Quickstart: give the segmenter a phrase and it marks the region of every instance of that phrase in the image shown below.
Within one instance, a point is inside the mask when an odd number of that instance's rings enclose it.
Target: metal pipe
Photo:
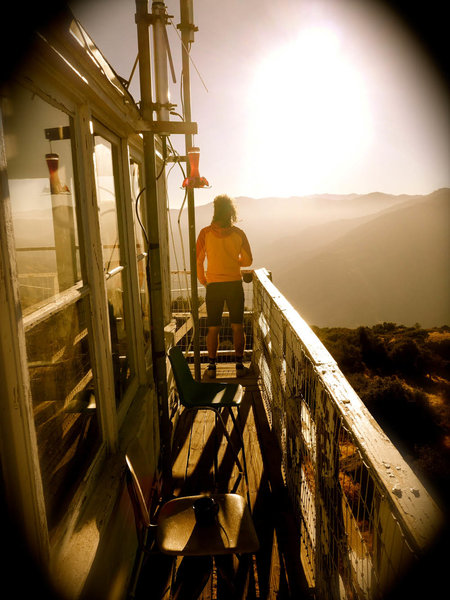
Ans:
[[[154,57],[155,79],[155,90],[156,102],[159,106],[157,110],[158,120],[163,121],[169,121],[170,119],[168,106],[170,99],[168,78],[167,59],[166,35],[165,27],[166,11],[164,2],[156,1],[152,3],[153,29],[153,43]]]
[[[187,189],[188,206],[188,213],[189,235],[191,282],[191,307],[193,323],[194,370],[195,379],[200,380],[201,376],[200,367],[199,334],[198,297],[197,283],[196,242],[194,191],[191,187]],[[189,123],[191,119],[190,84],[190,68],[188,49],[190,43],[193,39],[193,17],[192,0],[180,0],[180,13],[181,21],[180,25],[182,44],[182,56],[184,112],[184,120]],[[186,155],[188,155],[188,151],[192,146],[192,134],[186,134],[185,139]],[[188,178],[190,174],[190,168],[189,161],[187,161],[187,174]]]
[[[154,134],[145,130],[142,134],[144,145],[144,167],[146,191],[146,207],[148,242],[147,278],[149,290],[152,323],[151,332],[153,374],[158,401],[161,450],[161,465],[166,489],[170,490],[171,486],[170,443],[170,423],[168,407],[168,395],[166,365],[162,287],[162,273],[159,241],[160,237],[158,221],[157,177],[155,160],[156,152]],[[141,116],[145,120],[153,123],[153,112],[151,78],[150,45],[148,5],[147,0],[136,0],[136,17],[138,44],[141,99]]]

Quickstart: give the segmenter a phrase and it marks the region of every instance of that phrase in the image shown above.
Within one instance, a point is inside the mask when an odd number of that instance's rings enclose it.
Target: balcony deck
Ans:
[[[249,495],[253,519],[260,543],[260,549],[245,569],[239,568],[236,557],[222,557],[222,561],[215,561],[212,565],[202,558],[183,559],[181,588],[177,590],[175,585],[171,586],[172,558],[156,554],[151,556],[142,570],[136,594],[136,598],[191,598],[190,592],[185,591],[194,583],[206,582],[199,598],[203,600],[253,598],[281,599],[294,598],[310,598],[301,568],[299,558],[298,536],[281,475],[281,456],[268,424],[256,377],[252,374],[237,380],[233,364],[222,363],[218,365],[217,379],[221,381],[238,381],[245,387],[245,393],[240,413],[244,439],[249,485]],[[197,413],[194,421],[188,473],[185,480],[185,475],[191,420],[191,414],[181,413],[174,432],[173,457],[173,496],[182,496],[205,492],[235,492],[247,496],[245,481],[240,476],[224,435],[218,426],[218,470],[215,487],[213,475],[213,461],[215,444],[214,415],[208,411]],[[224,419],[233,441],[239,447],[237,433],[228,414],[224,413]],[[228,572],[231,568],[235,589],[232,593],[221,573]],[[177,570],[182,561],[177,558]],[[206,365],[202,365],[203,376]]]
[[[249,501],[261,547],[246,572],[234,565],[206,558],[180,561],[182,586],[171,585],[170,576],[172,561],[162,556],[152,556],[141,578],[141,589],[139,597],[220,599],[225,598],[297,598],[314,597],[326,600],[360,599],[381,600],[403,596],[411,575],[423,572],[423,559],[442,530],[444,517],[431,496],[366,408],[322,343],[261,269],[253,273],[251,319],[247,318],[249,346],[246,350],[258,375],[239,380],[247,389],[241,409],[249,479]],[[173,478],[171,490],[174,496],[195,494],[203,491],[236,492],[248,496],[223,435],[219,430],[219,465],[216,488],[212,476],[215,452],[214,418],[205,411],[197,415],[194,424],[188,474],[185,481],[185,468],[188,449],[191,414],[179,413],[175,396],[170,394],[169,410],[173,415]],[[178,319],[174,339],[188,358],[192,358],[192,320],[187,312]],[[234,365],[224,362],[230,353],[230,330],[228,320],[223,319],[223,348],[218,367],[218,378],[224,381],[235,381]],[[235,566],[231,578],[237,589],[231,593],[223,571]],[[201,582],[202,594],[185,590]],[[232,437],[238,441],[229,418],[226,425]]]

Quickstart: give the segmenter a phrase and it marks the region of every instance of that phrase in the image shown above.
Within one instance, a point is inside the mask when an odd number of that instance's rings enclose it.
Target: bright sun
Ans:
[[[362,78],[344,55],[337,35],[329,28],[311,28],[300,33],[296,40],[279,47],[276,51],[264,58],[257,69],[249,91],[249,120],[246,141],[246,164],[253,176],[253,181],[258,178],[262,195],[298,195],[327,191],[356,164],[370,143],[372,135],[371,116]]]

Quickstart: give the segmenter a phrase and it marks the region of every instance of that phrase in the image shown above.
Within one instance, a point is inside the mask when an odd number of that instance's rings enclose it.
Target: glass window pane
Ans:
[[[138,262],[139,291],[142,317],[143,323],[144,341],[146,349],[149,345],[151,340],[150,339],[151,332],[150,327],[150,301],[147,282],[146,271],[146,258],[141,258]]]
[[[118,212],[117,207],[115,172],[115,153],[117,149],[110,141],[99,135],[94,135],[94,155],[100,223],[100,231],[103,250],[104,268],[107,275],[106,282],[113,360],[117,404],[122,399],[134,373],[132,354],[128,337],[128,325],[126,321],[127,316],[125,311],[126,301],[124,294],[124,282],[123,271],[117,270],[113,273],[114,269],[124,265],[120,253]]]
[[[112,143],[100,136],[95,135],[94,139],[95,149],[94,156],[96,173],[97,195],[101,235],[103,250],[104,267],[106,272],[110,271],[120,265],[120,249],[114,174],[113,153]]]
[[[145,237],[143,229],[145,221],[145,195],[139,193],[143,190],[141,165],[133,159],[130,159],[130,166],[131,188],[131,194],[133,205],[134,225],[135,229],[136,247],[136,253],[138,256],[147,251],[147,246],[145,242]]]
[[[162,287],[163,305],[164,319],[165,323],[169,323],[171,319],[170,268],[170,253],[169,238],[172,242],[172,236],[169,232],[170,237],[162,235],[160,237],[161,274],[163,283]],[[165,177],[161,176],[157,178],[157,192],[159,208],[159,219],[163,219],[168,205],[166,189],[166,181]],[[163,161],[159,158],[157,153],[156,167],[158,175],[163,172]]]
[[[131,157],[130,162],[131,193],[133,204],[134,226],[135,230],[136,246],[140,301],[142,314],[144,333],[144,338],[146,349],[150,343],[150,307],[148,290],[146,272],[146,258],[143,254],[147,249],[143,227],[145,223],[145,195],[140,193],[143,188],[142,179],[142,171],[141,164]]]
[[[3,105],[8,178],[13,219],[22,310],[27,313],[38,303],[53,297],[72,286],[81,279],[75,205],[75,193],[71,145],[72,129],[68,115],[45,102],[38,96],[16,84],[7,90]]]
[[[126,325],[124,315],[124,307],[122,283],[122,274],[118,273],[107,280],[107,293],[111,338],[116,397],[117,403],[122,399],[129,384],[133,373],[130,363],[129,356],[130,352],[126,329]]]
[[[47,515],[50,531],[64,514],[76,488],[83,478],[100,445],[100,440],[87,330],[88,300],[83,299],[29,330],[26,335],[27,352],[32,394],[32,398],[41,472],[46,503]]]

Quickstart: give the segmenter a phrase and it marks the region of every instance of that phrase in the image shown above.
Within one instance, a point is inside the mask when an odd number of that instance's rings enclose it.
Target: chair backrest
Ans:
[[[189,405],[198,388],[198,384],[193,377],[187,362],[180,347],[178,346],[173,346],[169,351],[169,360],[170,360],[180,400],[183,405]]]
[[[139,530],[143,527],[150,528],[150,517],[139,481],[129,456],[125,455],[127,471],[126,469],[127,484],[128,490],[132,504],[137,528]]]

